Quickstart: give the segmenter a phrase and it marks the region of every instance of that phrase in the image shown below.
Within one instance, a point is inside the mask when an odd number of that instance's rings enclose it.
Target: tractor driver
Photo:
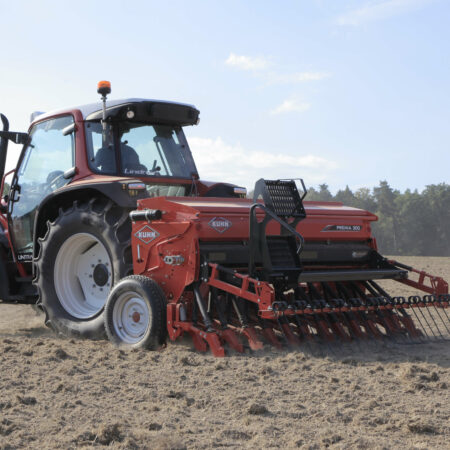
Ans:
[[[122,167],[122,171],[124,174],[137,175],[146,175],[148,170],[147,167],[140,163],[139,156],[135,149],[128,145],[128,141],[121,141],[123,134],[121,132],[120,139],[121,163]],[[96,153],[95,158],[95,166],[104,173],[115,173],[116,161],[115,154],[111,140],[106,136],[105,143]]]

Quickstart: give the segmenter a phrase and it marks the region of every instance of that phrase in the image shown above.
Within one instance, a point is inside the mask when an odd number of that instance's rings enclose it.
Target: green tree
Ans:
[[[363,187],[357,190],[354,195],[355,199],[355,206],[362,209],[366,210],[370,212],[375,212],[377,207],[377,203],[369,188]]]
[[[425,232],[428,237],[427,242],[427,254],[446,256],[450,255],[450,185],[443,183],[435,185],[428,185],[422,193],[425,205],[424,210],[422,213],[426,222],[427,227]]]
[[[320,184],[318,190],[313,187],[309,187],[307,188],[307,192],[308,192],[306,197],[305,200],[310,201],[332,201],[334,200],[333,196],[329,190],[328,185],[326,184]]]
[[[336,195],[334,199],[337,201],[342,202],[344,205],[349,206],[356,206],[356,199],[353,193],[347,185],[345,189],[346,190],[339,190]]]
[[[380,185],[373,189],[375,199],[377,203],[377,212],[379,216],[379,223],[374,225],[374,231],[381,248],[390,248],[392,253],[397,254],[398,250],[398,216],[395,201],[400,192],[392,190],[387,181],[380,181]]]
[[[327,184],[323,184],[319,185],[319,201],[333,201],[333,196],[329,190],[329,188]]]
[[[405,193],[398,196],[395,202],[397,210],[398,221],[398,225],[401,232],[398,237],[397,250],[397,255],[426,255],[426,242],[429,238],[426,232],[427,224],[427,218],[423,215],[427,206],[423,196],[416,190],[412,193],[408,188]]]
[[[318,190],[317,190],[313,187],[309,187],[307,190],[307,195],[305,199],[307,201],[320,201],[320,194]]]

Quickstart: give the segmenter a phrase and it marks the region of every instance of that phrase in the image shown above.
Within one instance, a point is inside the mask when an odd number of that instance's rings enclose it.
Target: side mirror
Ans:
[[[76,174],[78,171],[76,167],[74,167],[67,169],[63,174],[63,178],[65,179],[69,179],[76,175]]]
[[[63,129],[62,128],[62,132],[63,136],[66,136],[72,134],[72,133],[77,131],[77,128],[74,122]]]
[[[16,144],[19,144],[24,145],[28,143],[29,139],[29,135],[26,133],[18,132],[0,131],[0,138],[4,138],[11,141]]]

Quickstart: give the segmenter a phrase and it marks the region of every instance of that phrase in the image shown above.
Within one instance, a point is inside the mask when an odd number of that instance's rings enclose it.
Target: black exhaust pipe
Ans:
[[[2,133],[0,133],[0,183],[3,178],[4,173],[5,169],[6,160],[8,144],[9,121],[4,115],[0,113],[0,118],[3,125]]]
[[[24,145],[28,143],[29,139],[28,133],[18,132],[9,132],[9,123],[8,119],[4,115],[0,113],[0,119],[3,125],[3,129],[0,133],[0,183],[3,178],[5,170],[6,161],[8,145],[9,140],[16,144],[20,144]]]

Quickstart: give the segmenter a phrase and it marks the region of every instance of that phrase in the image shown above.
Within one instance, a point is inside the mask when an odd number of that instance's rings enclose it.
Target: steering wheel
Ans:
[[[157,160],[155,159],[153,163],[153,166],[151,170],[149,171],[154,172],[159,172],[161,169],[161,167],[157,165]]]

